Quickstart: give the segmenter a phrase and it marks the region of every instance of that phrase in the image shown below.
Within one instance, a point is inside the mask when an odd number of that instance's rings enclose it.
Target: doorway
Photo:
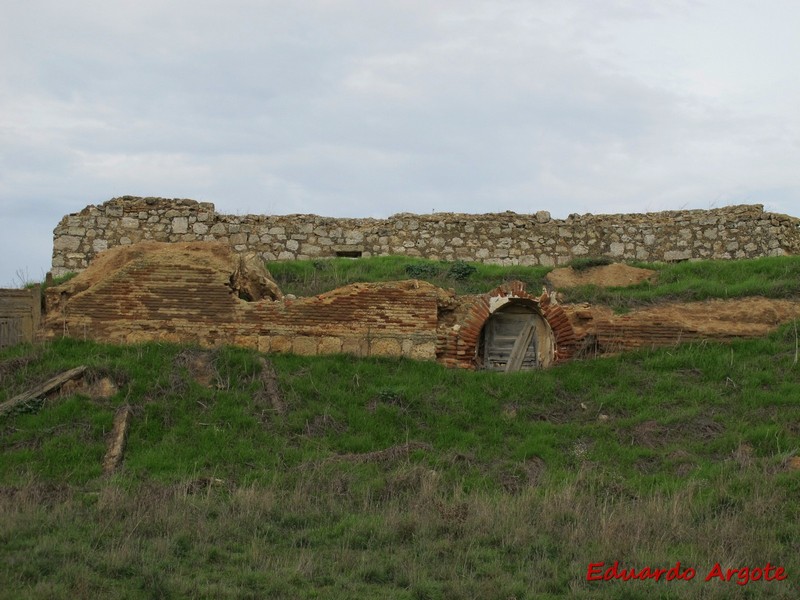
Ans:
[[[550,365],[553,351],[553,337],[549,326],[540,314],[531,306],[518,303],[507,303],[489,316],[484,325],[481,336],[479,348],[479,361],[484,369],[507,372],[538,369]]]

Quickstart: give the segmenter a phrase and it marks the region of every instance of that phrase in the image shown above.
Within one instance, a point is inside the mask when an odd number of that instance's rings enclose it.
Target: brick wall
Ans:
[[[213,346],[233,344],[269,352],[291,352],[303,355],[346,353],[362,356],[403,356],[424,360],[438,360],[447,366],[472,368],[482,325],[491,312],[492,300],[512,298],[528,301],[535,311],[554,324],[555,344],[548,362],[567,358],[574,338],[568,321],[562,318],[558,307],[528,294],[520,282],[513,282],[486,294],[461,297],[423,281],[411,280],[381,283],[356,283],[313,297],[250,302],[240,299],[230,274],[242,267],[238,255],[220,243],[148,243],[112,249],[98,257],[90,268],[61,286],[49,288],[46,293],[47,313],[44,326],[44,337],[66,335],[116,343],[132,343],[157,340]],[[249,268],[263,268],[257,263]]]

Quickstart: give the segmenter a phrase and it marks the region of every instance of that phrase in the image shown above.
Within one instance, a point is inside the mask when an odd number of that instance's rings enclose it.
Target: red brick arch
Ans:
[[[533,296],[525,291],[524,282],[512,281],[486,294],[476,297],[463,316],[454,326],[448,327],[440,333],[437,345],[437,359],[447,366],[474,369],[478,367],[476,361],[478,345],[484,324],[491,314],[490,303],[492,298],[506,297],[528,301],[549,325],[554,337],[554,363],[569,358],[574,351],[575,334],[563,308],[551,301],[549,296],[545,293],[540,297]]]

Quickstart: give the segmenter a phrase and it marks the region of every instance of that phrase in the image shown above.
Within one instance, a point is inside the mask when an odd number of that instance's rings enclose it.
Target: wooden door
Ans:
[[[535,313],[523,307],[511,307],[495,313],[485,322],[483,337],[483,364],[485,369],[503,371],[529,370],[540,367],[537,356],[537,329],[540,324],[540,317]]]
[[[23,341],[22,324],[22,319],[17,317],[0,317],[0,348],[11,346]]]

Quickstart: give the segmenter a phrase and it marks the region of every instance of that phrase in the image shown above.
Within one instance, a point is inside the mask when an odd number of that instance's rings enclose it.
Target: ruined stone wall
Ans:
[[[579,257],[608,257],[615,260],[674,261],[693,259],[737,259],[800,253],[800,218],[764,212],[762,205],[742,205],[714,209],[619,215],[571,215],[565,220],[553,219],[544,210],[534,214],[499,213],[478,215],[439,213],[428,215],[398,214],[386,219],[353,219],[321,217],[314,215],[224,215],[216,213],[212,203],[125,196],[64,217],[54,231],[53,276],[85,269],[96,254],[110,247],[150,240],[169,242],[188,241],[221,241],[239,252],[256,251],[267,261],[351,256],[404,255],[446,260],[458,259],[505,265],[561,265]]]

